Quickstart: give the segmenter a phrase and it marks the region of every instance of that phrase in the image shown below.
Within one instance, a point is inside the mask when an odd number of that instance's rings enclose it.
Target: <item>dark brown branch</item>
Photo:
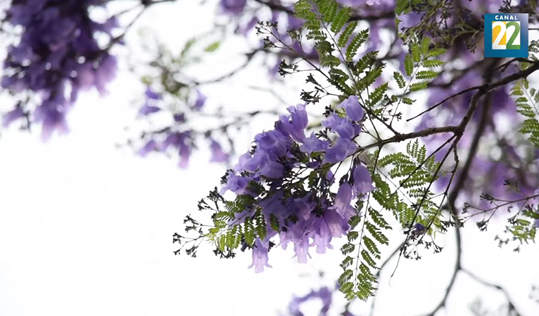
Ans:
[[[434,109],[443,104],[447,101],[455,97],[480,88],[483,86],[476,86],[463,90],[448,97],[424,111],[420,113],[413,117],[406,120],[408,122]]]
[[[377,147],[381,147],[387,144],[391,143],[395,143],[410,139],[416,139],[414,138],[424,137],[436,134],[443,133],[453,132],[454,133],[458,131],[459,127],[457,126],[446,126],[440,127],[428,128],[420,131],[403,134],[396,134],[395,136],[382,140],[376,142],[368,145],[364,147],[359,148],[358,152]]]

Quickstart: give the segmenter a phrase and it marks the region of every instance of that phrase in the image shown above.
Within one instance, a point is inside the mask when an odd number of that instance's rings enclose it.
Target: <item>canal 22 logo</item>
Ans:
[[[506,58],[528,58],[528,14],[499,13],[497,14],[485,14],[485,23],[484,27],[485,33],[484,43],[485,47],[485,57]]]

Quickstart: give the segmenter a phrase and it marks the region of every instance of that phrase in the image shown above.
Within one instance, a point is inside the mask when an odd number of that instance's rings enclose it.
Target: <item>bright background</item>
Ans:
[[[94,92],[84,94],[69,117],[71,133],[42,144],[38,132],[22,133],[12,129],[3,132],[0,141],[0,316],[38,315],[42,316],[193,315],[276,315],[285,309],[292,296],[305,294],[312,288],[333,284],[340,272],[338,242],[334,250],[323,256],[313,254],[313,259],[306,265],[297,264],[290,249],[272,251],[269,258],[273,267],[258,275],[246,268],[251,262],[250,253],[240,254],[235,260],[218,260],[211,252],[209,247],[200,249],[198,259],[173,255],[172,233],[181,231],[183,216],[196,212],[197,201],[216,185],[226,168],[209,163],[209,152],[203,148],[192,157],[189,170],[179,170],[173,161],[161,156],[137,157],[131,149],[115,146],[128,138],[124,126],[136,126],[136,107],[133,97],[144,93],[136,77],[123,69],[110,87],[110,95],[102,99]],[[414,315],[430,310],[442,296],[454,262],[454,233],[449,233],[438,242],[446,248],[442,254],[431,256],[425,251],[421,262],[402,260],[394,277],[389,281],[390,270],[382,277],[376,315]],[[539,315],[539,305],[528,299],[531,285],[539,283],[539,254],[536,244],[523,248],[520,254],[513,253],[510,248],[498,249],[493,239],[494,233],[480,233],[471,225],[463,233],[465,266],[484,278],[508,288],[519,309],[528,315]],[[137,28],[148,26],[158,31],[159,36],[173,47],[180,48],[193,30],[210,29],[216,1],[208,1],[204,6],[181,0],[180,3],[159,5],[147,12],[131,32],[134,43]],[[244,87],[265,70],[251,69],[226,84],[207,88],[209,106],[220,104],[261,107],[275,105],[276,101],[263,93],[255,94]],[[449,310],[439,315],[471,315],[467,306],[477,297],[484,297],[486,306],[494,310],[504,302],[501,294],[470,281],[461,273],[449,301]],[[231,57],[240,49],[241,39],[231,39],[219,53]],[[365,316],[370,303],[355,302],[351,310]],[[337,293],[334,316],[341,312],[344,301]],[[299,102],[295,93],[282,96],[291,105]],[[305,308],[314,316],[320,303],[312,303]],[[245,134],[245,144],[259,130],[258,126]],[[269,129],[273,120],[259,122]],[[212,73],[216,67],[209,65],[205,71]],[[232,59],[223,59],[223,64],[233,63]],[[321,269],[326,273],[323,278],[317,274]],[[386,249],[394,250],[396,243]]]

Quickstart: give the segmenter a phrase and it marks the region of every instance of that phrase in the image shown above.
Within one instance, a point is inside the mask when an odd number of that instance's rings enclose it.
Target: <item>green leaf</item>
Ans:
[[[352,61],[357,52],[361,46],[365,43],[369,36],[369,31],[366,29],[357,33],[348,46],[346,52],[346,60],[348,61]]]
[[[351,242],[355,241],[358,238],[359,234],[357,231],[350,231],[347,235],[348,241]]]
[[[353,277],[353,271],[349,269],[346,269],[341,275],[338,280],[340,284],[344,284],[345,283]]]
[[[345,269],[349,267],[353,262],[353,258],[349,256],[346,256],[343,260],[340,265],[341,267],[341,268]]]
[[[413,100],[407,97],[403,97],[402,100],[402,102],[408,105],[414,105],[412,104],[416,101],[414,100]]]
[[[442,48],[436,48],[429,51],[427,55],[429,57],[436,57],[445,54],[447,50]]]
[[[371,93],[369,95],[367,102],[367,107],[371,107],[375,105],[380,102],[383,98],[385,94],[388,89],[388,83],[386,83],[378,87]]]
[[[425,36],[422,40],[421,43],[421,55],[425,57],[427,57],[431,40],[429,37]]]
[[[323,20],[327,22],[332,22],[336,17],[339,7],[338,3],[335,1],[324,1],[322,5],[320,7],[320,12],[323,16]]]
[[[414,67],[412,58],[413,57],[409,54],[405,56],[404,64],[406,75],[410,77],[412,75]]]
[[[356,246],[350,243],[346,243],[341,247],[341,251],[343,255],[346,255],[354,251],[355,247]]]
[[[398,87],[401,89],[403,89],[406,85],[406,83],[404,77],[399,73],[401,72],[395,71],[394,74],[394,78],[397,83]]]
[[[436,79],[434,78],[438,77],[438,73],[434,71],[428,70],[425,70],[417,72],[416,77],[415,75],[416,79],[418,79],[422,80],[424,79],[429,80]]]
[[[250,246],[253,246],[255,239],[255,230],[252,221],[251,217],[247,217],[245,218],[244,227],[245,232],[244,235],[246,243]]]
[[[226,249],[226,235],[222,234],[224,235],[219,236],[219,238],[217,240],[217,246],[219,250],[224,252]]]
[[[412,92],[423,90],[427,88],[428,82],[426,81],[422,81],[424,82],[419,82],[411,84],[409,90]]]
[[[213,52],[220,48],[221,43],[220,41],[215,41],[209,45],[203,50],[206,52]]]
[[[419,63],[420,61],[421,56],[420,52],[420,48],[418,44],[417,43],[413,43],[411,47],[411,53],[413,60],[415,63]]]
[[[353,73],[357,76],[364,72],[364,71],[370,67],[375,63],[378,53],[378,51],[372,51],[367,53],[362,57],[360,59],[352,68]]]
[[[338,33],[344,26],[350,18],[351,14],[351,8],[345,7],[338,11],[334,19],[332,20],[330,28],[333,33]]]
[[[272,229],[276,232],[280,232],[281,230],[279,220],[276,215],[272,213],[271,215],[270,213],[270,225]]]
[[[355,215],[351,217],[349,221],[350,229],[353,229],[360,223],[361,219],[359,216]]]
[[[264,216],[260,210],[257,210],[254,217],[255,223],[255,229],[258,237],[262,240],[267,236],[267,232],[266,223]]]
[[[361,255],[363,259],[363,262],[366,262],[370,267],[375,268],[376,268],[376,262],[374,260],[367,251],[363,250],[362,252],[361,250]]]
[[[397,0],[397,2],[395,10],[395,14],[398,15],[409,13],[411,9],[411,0]]]
[[[339,36],[338,41],[338,46],[341,47],[345,47],[345,46],[348,42],[353,32],[356,28],[358,24],[358,21],[354,21],[349,23],[348,23],[346,27],[343,31]]]
[[[422,65],[427,68],[433,68],[441,66],[445,64],[445,62],[438,60],[432,59],[434,60],[423,60]]]

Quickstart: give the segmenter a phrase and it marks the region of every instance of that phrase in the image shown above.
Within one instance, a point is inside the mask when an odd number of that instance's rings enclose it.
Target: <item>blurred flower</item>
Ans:
[[[212,139],[211,140],[210,148],[211,150],[212,156],[210,161],[213,162],[219,162],[217,163],[227,162],[229,159],[229,155],[223,151],[221,145],[216,141]]]
[[[38,102],[32,121],[42,124],[44,140],[48,138],[54,131],[67,132],[68,128],[65,118],[70,108],[76,100],[80,90],[86,90],[94,87],[102,94],[106,92],[105,85],[115,77],[117,60],[98,44],[95,35],[99,33],[112,38],[111,32],[117,25],[116,18],[111,18],[103,23],[97,23],[89,17],[90,6],[103,6],[105,2],[85,0],[67,0],[63,1],[45,0],[35,0],[33,1],[13,1],[7,12],[6,21],[12,25],[22,27],[23,32],[17,44],[8,47],[7,56],[3,64],[4,72],[1,82],[2,88],[10,90],[15,93],[29,91],[38,96]],[[23,116],[13,115],[13,110],[11,116],[3,121],[9,123]]]

